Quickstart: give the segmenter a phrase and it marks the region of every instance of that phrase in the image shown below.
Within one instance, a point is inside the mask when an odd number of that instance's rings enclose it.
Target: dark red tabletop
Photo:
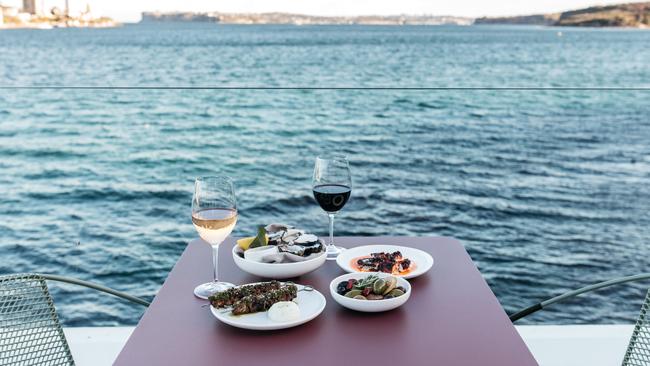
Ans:
[[[200,306],[208,302],[194,297],[192,291],[195,286],[211,279],[211,247],[199,240],[191,241],[116,360],[115,365],[286,365],[332,366],[355,365],[381,366],[386,365],[476,365],[515,366],[538,365],[460,242],[452,238],[436,237],[337,237],[337,244],[346,247],[374,244],[390,244],[414,247],[427,251],[435,258],[434,266],[427,274],[411,280],[412,292],[409,301],[402,307],[389,312],[372,314],[355,312],[341,307],[329,295],[329,281],[344,272],[333,262],[327,262],[320,269],[293,281],[312,285],[327,298],[326,308],[319,317],[299,327],[277,331],[254,331],[238,329],[216,321],[208,307]],[[233,238],[221,244],[219,264],[220,279],[237,284],[260,281],[257,277],[242,272],[235,266],[231,254]]]

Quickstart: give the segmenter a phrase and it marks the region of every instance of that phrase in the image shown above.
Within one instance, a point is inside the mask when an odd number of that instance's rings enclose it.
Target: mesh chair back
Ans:
[[[52,366],[75,365],[54,307],[53,302],[44,279],[40,276],[32,274],[0,276],[0,366],[24,366],[37,365]]]
[[[648,292],[638,318],[623,361],[623,366],[645,366],[650,365],[650,313],[650,290]]]

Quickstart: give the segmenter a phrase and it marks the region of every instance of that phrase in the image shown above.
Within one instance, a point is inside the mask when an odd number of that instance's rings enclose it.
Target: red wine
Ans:
[[[329,212],[336,212],[342,209],[347,202],[350,196],[351,188],[345,185],[331,184],[317,185],[313,189],[313,193],[316,200],[324,211]]]

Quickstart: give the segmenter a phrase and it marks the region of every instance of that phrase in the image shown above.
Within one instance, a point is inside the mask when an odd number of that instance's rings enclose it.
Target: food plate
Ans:
[[[210,306],[212,314],[220,321],[231,326],[244,329],[257,330],[274,330],[294,327],[305,323],[315,318],[324,310],[326,303],[326,299],[321,293],[314,289],[310,291],[305,291],[305,286],[301,285],[297,285],[298,289],[297,297],[294,301],[297,303],[300,310],[300,318],[292,321],[284,322],[277,322],[269,319],[267,312],[260,312],[251,314],[239,315],[234,315],[228,310],[224,309],[220,309]]]
[[[236,244],[232,249],[232,254],[235,264],[243,271],[263,278],[276,279],[286,279],[300,276],[315,270],[324,264],[327,258],[325,250],[317,257],[305,261],[285,263],[263,263],[245,259],[238,254],[244,251]]]
[[[373,272],[363,271],[356,269],[352,266],[352,261],[359,257],[368,256],[372,253],[378,253],[383,252],[392,253],[396,251],[401,252],[402,256],[409,259],[415,265],[411,270],[403,274],[395,273],[392,275],[408,279],[417,277],[427,272],[434,265],[434,259],[427,253],[421,250],[402,246],[388,245],[369,245],[350,248],[339,254],[336,261],[339,266],[344,270],[351,273],[382,273],[380,272]]]
[[[354,310],[364,312],[379,312],[391,310],[401,306],[409,299],[411,292],[411,287],[408,281],[403,278],[389,274],[380,272],[374,273],[365,273],[351,273],[340,276],[334,279],[330,284],[330,292],[332,297],[336,302],[345,307]],[[338,284],[343,281],[347,281],[350,279],[360,280],[371,275],[375,275],[383,279],[391,276],[397,278],[397,285],[406,290],[403,295],[389,299],[373,300],[360,300],[344,296],[339,294],[336,289]]]

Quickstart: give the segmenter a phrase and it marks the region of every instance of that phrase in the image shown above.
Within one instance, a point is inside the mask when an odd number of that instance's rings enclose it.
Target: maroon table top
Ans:
[[[436,237],[337,237],[337,244],[348,247],[372,244],[391,244],[415,247],[429,252],[435,259],[434,267],[426,274],[411,280],[412,294],[406,305],[389,312],[372,314],[355,312],[341,307],[329,296],[329,281],[344,272],[331,260],[315,271],[293,281],[312,285],[326,297],[327,305],[322,314],[311,322],[294,328],[268,332],[237,329],[217,321],[208,308],[200,306],[208,302],[194,297],[192,291],[195,286],[211,279],[211,258],[209,245],[199,240],[191,241],[116,360],[115,365],[247,365],[262,364],[266,366],[285,365],[331,366],[344,365],[478,365],[519,366],[538,365],[460,242],[452,238]],[[234,239],[229,239],[220,247],[220,279],[237,284],[259,281],[256,277],[239,271],[230,255]]]

